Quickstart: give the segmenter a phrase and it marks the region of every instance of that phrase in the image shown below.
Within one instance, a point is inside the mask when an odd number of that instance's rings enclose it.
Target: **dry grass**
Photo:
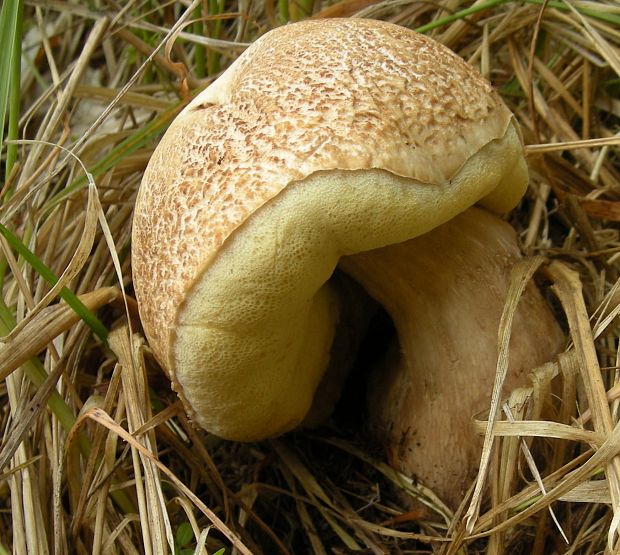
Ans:
[[[1,350],[0,553],[209,553],[350,553],[580,553],[619,552],[620,466],[618,315],[620,311],[620,157],[620,6],[611,0],[489,1],[347,0],[310,4],[215,0],[190,2],[94,0],[90,3],[25,1],[20,87],[11,93],[14,123],[10,148],[2,150],[2,238],[0,330],[7,337]],[[317,17],[354,15],[384,19],[413,28],[421,28],[479,68],[500,90],[522,125],[532,177],[529,193],[512,218],[526,252],[546,258],[534,260],[571,332],[568,351],[533,373],[532,387],[514,391],[503,404],[498,396],[491,427],[483,417],[477,426],[490,429],[488,466],[474,495],[454,514],[429,491],[380,462],[383,455],[337,425],[252,446],[223,442],[191,427],[142,338],[132,293],[129,252],[132,206],[141,175],[160,134],[193,92],[205,86],[253,40],[287,15],[300,18],[306,8]],[[504,334],[510,334],[510,310],[506,311]],[[519,296],[517,285],[507,307]]]

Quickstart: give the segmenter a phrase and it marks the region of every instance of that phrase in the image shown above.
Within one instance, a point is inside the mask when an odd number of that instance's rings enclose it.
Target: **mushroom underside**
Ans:
[[[450,182],[438,184],[421,183],[380,170],[322,171],[291,185],[250,217],[227,241],[192,286],[178,311],[169,365],[171,375],[194,420],[204,428],[224,438],[249,441],[278,435],[296,427],[307,414],[327,363],[340,311],[340,300],[329,280],[340,257],[397,243],[422,234],[447,221],[478,201],[499,210],[509,208],[520,195],[528,176],[517,131],[511,124],[502,138],[490,142],[468,160]]]

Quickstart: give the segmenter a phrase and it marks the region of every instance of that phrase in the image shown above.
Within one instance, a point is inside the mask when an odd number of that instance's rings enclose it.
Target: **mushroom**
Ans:
[[[527,187],[527,172],[519,131],[512,115],[490,84],[455,54],[429,38],[392,24],[359,18],[303,22],[281,27],[261,37],[217,80],[195,98],[173,122],[156,149],[145,172],[136,203],[132,250],[134,284],[144,329],[153,350],[194,422],[222,438],[246,441],[278,436],[303,422],[328,365],[335,334],[341,320],[343,297],[330,277],[342,257],[349,257],[342,267],[366,285],[360,253],[407,241],[437,228],[475,204],[499,214],[511,210]],[[397,300],[409,277],[386,275],[371,287],[372,296]],[[477,275],[477,262],[468,256],[462,263],[470,266],[483,292],[493,288],[494,275]],[[476,365],[458,370],[472,384],[493,370]],[[411,332],[393,314],[406,358],[416,349],[403,335]],[[406,274],[417,270],[414,264],[403,264]],[[394,246],[393,257],[410,256]],[[538,330],[527,335],[533,340],[546,333]],[[466,315],[459,315],[455,325],[464,326]],[[435,349],[442,349],[442,340],[435,338]],[[487,215],[470,219],[486,223]],[[453,407],[457,398],[442,401]],[[483,233],[496,234],[493,225]],[[414,360],[407,363],[415,373]]]

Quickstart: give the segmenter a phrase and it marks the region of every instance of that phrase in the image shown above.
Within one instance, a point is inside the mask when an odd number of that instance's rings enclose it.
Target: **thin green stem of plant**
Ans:
[[[5,168],[5,182],[9,178],[15,162],[17,158],[17,145],[10,142],[18,138],[19,128],[20,100],[21,58],[21,46],[23,19],[22,17],[23,9],[23,4],[19,0],[15,32],[14,31],[13,42],[10,52],[10,71],[9,94],[8,127],[7,140],[8,140],[6,161]]]
[[[15,104],[9,100],[12,92],[11,83],[14,73],[12,66],[15,62],[15,58],[12,53],[17,43],[18,48],[21,41],[21,24],[22,4],[22,0],[5,0],[0,10],[0,48],[2,48],[2,54],[0,57],[0,148],[2,148],[4,141],[4,132],[9,106]],[[6,170],[5,177],[9,176],[9,169]],[[16,62],[19,63],[19,57]]]
[[[288,0],[278,0],[278,9],[279,21],[283,24],[289,22],[289,7]]]
[[[220,62],[221,57],[219,52],[209,48],[207,61],[208,67],[208,74],[211,75],[218,73],[221,67]],[[210,22],[209,27],[209,37],[216,39],[221,39],[222,20],[216,17],[214,21]],[[209,14],[212,16],[218,16],[222,14],[225,8],[223,0],[208,0],[209,6]]]
[[[58,282],[58,277],[33,253],[22,243],[20,239],[4,226],[0,223],[0,233],[13,249],[42,277],[52,286]],[[68,304],[103,342],[107,342],[107,330],[101,322],[80,300],[75,293],[65,287],[60,292],[60,297]]]
[[[207,75],[206,56],[206,49],[204,45],[196,44],[194,52],[194,70],[198,78],[202,79]],[[202,11],[203,7],[199,6],[195,11],[195,15],[196,21],[192,24],[193,32],[200,36],[204,36],[204,22],[202,19]]]
[[[108,154],[93,167],[90,172],[95,178],[105,173],[114,167],[126,157],[142,147],[148,144],[164,132],[167,128],[172,120],[182,108],[184,104],[178,104],[161,114],[147,125],[139,129],[133,134],[113,148]],[[46,210],[50,210],[63,201],[73,193],[83,188],[88,184],[88,178],[83,174],[58,193],[49,199],[46,204]]]
[[[415,29],[415,32],[424,33],[449,24],[455,21],[460,20],[482,11],[488,10],[499,5],[509,2],[511,0],[491,0],[488,2],[472,6],[468,8],[458,11],[450,15],[445,17],[421,26]]]
[[[23,0],[5,0],[0,11],[0,47],[2,51],[0,58],[0,152],[4,144],[4,137],[5,123],[8,115],[7,139],[11,140],[17,138],[19,132],[20,88],[21,62],[21,41],[23,22]],[[8,144],[6,156],[4,182],[8,180],[17,157],[17,145]],[[4,257],[0,257],[0,291],[3,287],[7,264]],[[10,191],[5,194],[10,196]]]
[[[573,4],[576,10],[583,15],[615,25],[620,25],[620,15],[613,14],[603,9],[599,10],[584,7],[578,4]],[[547,7],[559,10],[565,12],[569,12],[571,8],[564,3],[563,1],[551,0],[547,3]],[[529,4],[542,5],[545,0],[521,0],[525,3]]]
[[[421,26],[414,30],[420,33],[426,33],[430,31],[447,25],[455,21],[464,19],[477,13],[488,10],[503,4],[512,3],[524,3],[529,4],[542,5],[545,0],[519,0],[516,2],[513,0],[489,0],[488,2],[475,5],[429,23]],[[582,15],[597,19],[616,25],[620,25],[620,16],[601,10],[587,8],[577,5],[575,7]],[[550,0],[547,5],[550,8],[556,9],[562,11],[567,12],[571,9],[561,1]]]
[[[289,4],[288,8],[291,21],[299,21],[304,19],[308,17],[312,14],[314,7],[314,0],[289,0]]]
[[[4,287],[4,283],[7,267],[8,269],[8,264],[6,258],[2,256],[0,256],[0,291],[2,291]]]

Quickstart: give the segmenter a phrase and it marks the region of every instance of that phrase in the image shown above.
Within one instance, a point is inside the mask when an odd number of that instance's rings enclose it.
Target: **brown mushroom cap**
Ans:
[[[273,30],[254,43],[221,77],[194,100],[172,124],[149,162],[136,204],[132,252],[135,289],[145,330],[159,362],[166,368],[187,408],[198,423],[222,437],[247,440],[271,436],[291,429],[305,416],[325,366],[338,313],[338,301],[327,282],[340,257],[397,242],[425,233],[478,201],[497,211],[508,210],[519,200],[527,184],[527,173],[521,143],[511,115],[493,88],[462,60],[440,44],[401,27],[377,20],[335,20],[302,22]]]

